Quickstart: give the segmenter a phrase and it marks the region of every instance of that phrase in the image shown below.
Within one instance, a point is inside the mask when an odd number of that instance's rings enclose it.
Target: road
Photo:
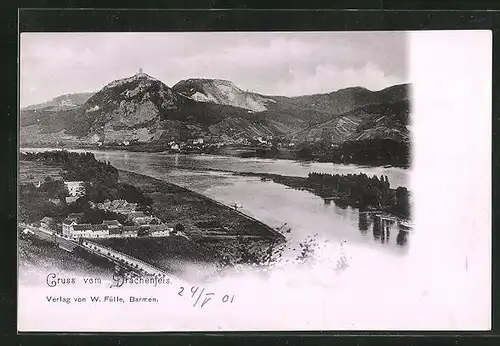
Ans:
[[[88,239],[83,239],[79,242],[65,238],[51,230],[22,223],[18,224],[24,229],[26,228],[32,232],[34,236],[46,241],[57,244],[61,248],[69,252],[73,252],[76,248],[80,248],[90,253],[108,260],[118,266],[136,274],[142,275],[165,276],[177,281],[184,281],[174,275],[141,260],[115,250],[93,242]]]

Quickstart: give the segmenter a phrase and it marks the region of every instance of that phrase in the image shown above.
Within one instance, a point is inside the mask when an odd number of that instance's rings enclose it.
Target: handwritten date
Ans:
[[[190,292],[186,292],[188,297],[194,300],[193,307],[199,306],[198,307],[202,308],[212,300],[212,298],[217,299],[214,292],[205,292],[205,288],[200,289],[200,287],[196,286],[191,286]],[[234,299],[234,295],[225,295],[221,296],[223,297],[219,300],[223,303],[233,303]],[[180,286],[178,294],[180,296],[184,296],[185,287]]]

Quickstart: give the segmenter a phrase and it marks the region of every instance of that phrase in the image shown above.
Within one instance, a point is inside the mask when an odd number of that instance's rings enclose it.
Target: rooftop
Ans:
[[[168,225],[162,224],[158,225],[150,225],[150,230],[152,231],[156,231],[169,230],[173,228],[166,226]]]
[[[68,214],[67,218],[69,219],[80,218],[84,216],[84,213],[71,213],[69,214]]]
[[[93,231],[97,231],[108,230],[108,229],[107,225],[103,224],[95,224],[97,225],[92,225],[92,229]]]
[[[103,220],[102,224],[105,225],[121,225],[121,223],[119,221],[115,220]]]
[[[140,228],[137,226],[124,226],[123,229],[124,232],[137,232]]]
[[[146,215],[142,212],[131,212],[129,215],[130,217],[135,218],[146,217]]]
[[[73,229],[76,230],[82,230],[80,231],[88,230],[92,230],[92,225],[90,224],[77,224],[73,226]]]
[[[138,218],[134,221],[138,224],[141,225],[149,225],[149,220],[140,218]]]

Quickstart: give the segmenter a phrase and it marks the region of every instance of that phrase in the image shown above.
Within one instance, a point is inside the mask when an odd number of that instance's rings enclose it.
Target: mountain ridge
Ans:
[[[28,105],[21,108],[22,111],[37,110],[45,109],[46,110],[67,109],[71,108],[75,108],[81,105],[87,101],[95,92],[81,92],[79,93],[75,93],[63,94],[55,97],[49,101],[44,102],[36,104]]]
[[[36,110],[25,108],[21,110],[21,143],[53,143],[101,145],[134,142],[164,144],[174,141],[184,141],[193,138],[204,138],[209,141],[227,144],[248,144],[258,137],[273,137],[288,141],[305,142],[326,141],[337,143],[358,138],[391,138],[404,142],[408,131],[404,123],[408,121],[410,84],[401,84],[375,91],[360,87],[343,88],[329,93],[289,97],[283,96],[269,96],[243,90],[230,81],[221,79],[193,78],[182,80],[170,87],[141,71],[135,75],[112,81],[97,92],[90,95],[82,104],[65,109],[43,108]],[[377,116],[382,117],[378,120],[386,127],[376,125]],[[397,108],[389,106],[401,102]],[[402,134],[392,136],[391,132]]]

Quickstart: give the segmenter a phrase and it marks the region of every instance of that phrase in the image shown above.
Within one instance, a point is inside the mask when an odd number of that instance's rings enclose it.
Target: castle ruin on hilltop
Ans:
[[[146,77],[146,74],[144,73],[142,68],[139,68],[139,71],[136,73],[136,77],[140,78],[141,77]]]

